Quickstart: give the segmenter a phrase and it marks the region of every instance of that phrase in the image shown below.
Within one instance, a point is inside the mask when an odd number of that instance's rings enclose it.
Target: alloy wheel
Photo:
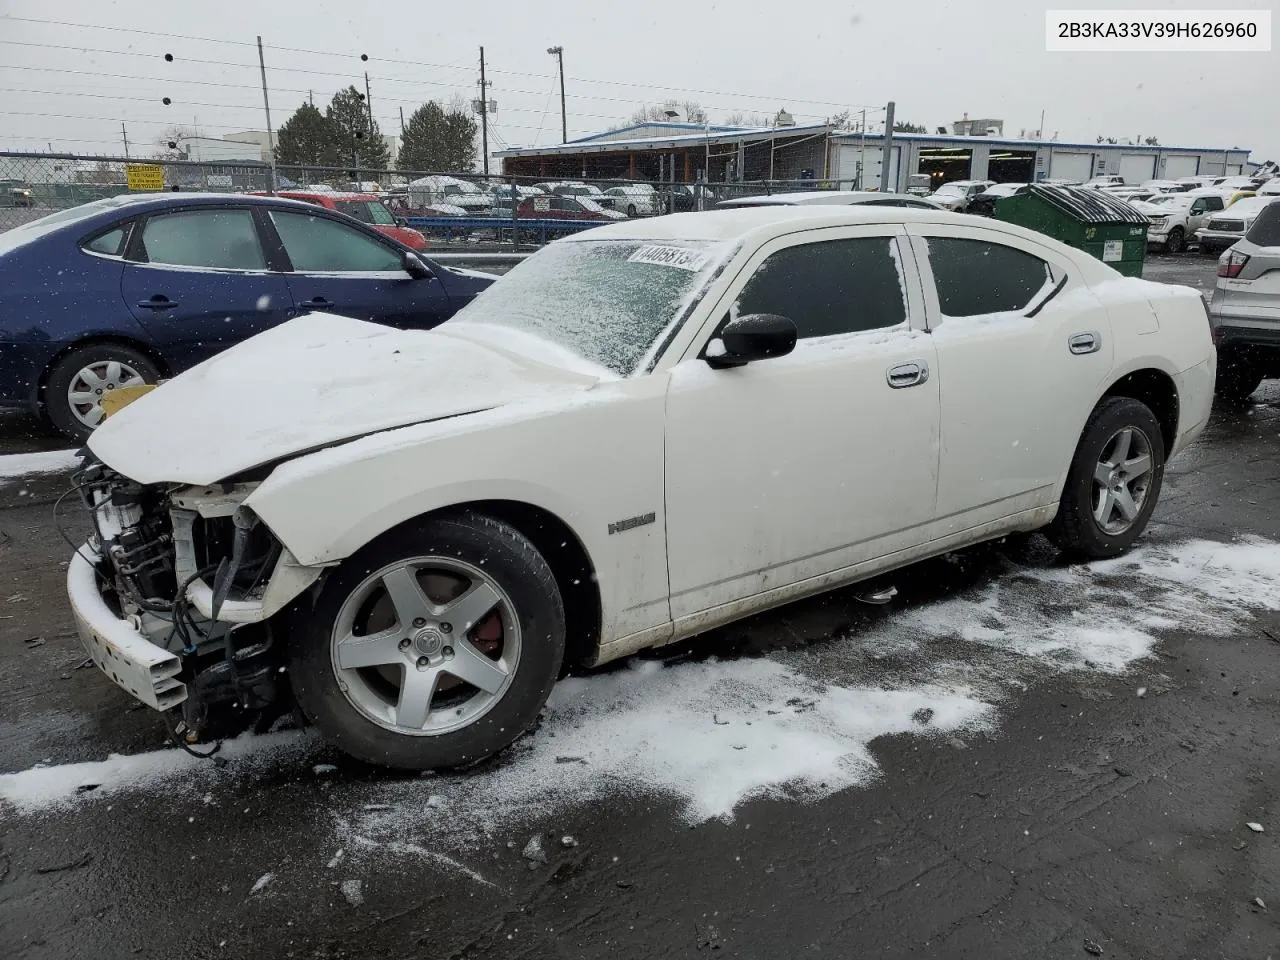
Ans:
[[[1123,534],[1132,526],[1141,513],[1150,487],[1153,467],[1151,441],[1144,431],[1136,427],[1124,427],[1115,433],[1103,447],[1103,452],[1094,469],[1093,516],[1100,529],[1112,536]]]
[[[370,574],[347,598],[337,616],[331,634],[331,661],[341,689],[351,704],[367,720],[398,733],[415,736],[434,736],[454,731],[477,721],[503,698],[517,670],[521,651],[521,633],[514,605],[502,587],[482,569],[455,558],[429,556],[398,561]]]

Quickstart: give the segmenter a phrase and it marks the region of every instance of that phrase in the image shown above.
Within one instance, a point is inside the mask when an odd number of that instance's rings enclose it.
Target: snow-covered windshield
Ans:
[[[604,209],[599,203],[585,196],[581,196],[576,198],[578,201],[585,209],[597,212],[602,212]]]
[[[936,191],[936,195],[951,194],[959,195],[965,193],[965,188],[954,184],[945,184]]]
[[[623,377],[632,374],[667,330],[683,316],[728,254],[730,244],[707,241],[630,240],[571,240],[552,243],[508,273],[457,314],[450,324],[482,324],[515,329],[554,343]]]
[[[1158,205],[1170,207],[1174,207],[1189,206],[1193,200],[1184,194],[1160,194],[1151,196],[1147,202],[1153,205]]]

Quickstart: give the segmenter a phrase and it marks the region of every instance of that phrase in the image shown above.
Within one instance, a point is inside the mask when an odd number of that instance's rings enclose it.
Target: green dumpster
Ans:
[[[1059,241],[1082,250],[1107,263],[1123,275],[1140,277],[1147,246],[1148,218],[1130,204],[1103,191],[1067,186],[1033,184],[1023,193],[1001,199],[995,205],[994,218],[1039,231]]]

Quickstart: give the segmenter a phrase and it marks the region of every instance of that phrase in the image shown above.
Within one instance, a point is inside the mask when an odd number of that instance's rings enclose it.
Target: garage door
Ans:
[[[1166,157],[1163,177],[1167,179],[1174,180],[1184,177],[1192,177],[1198,174],[1199,157],[1195,155],[1172,155]]]
[[[838,176],[841,181],[841,189],[848,190],[853,188],[853,182],[856,177],[859,157],[858,143],[842,144],[839,156]],[[862,152],[864,168],[863,183],[866,188],[879,189],[883,148],[879,143],[872,147],[869,143]],[[896,192],[901,148],[895,145],[891,151],[890,190]]]
[[[1155,154],[1146,154],[1134,155],[1121,155],[1118,173],[1128,185],[1141,184],[1154,177]]]
[[[1051,157],[1049,177],[1055,179],[1063,179],[1081,182],[1087,181],[1092,175],[1092,154],[1054,151]]]

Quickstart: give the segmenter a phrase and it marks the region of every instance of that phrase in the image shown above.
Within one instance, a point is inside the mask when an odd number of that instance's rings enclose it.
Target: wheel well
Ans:
[[[588,553],[574,532],[558,517],[546,510],[523,502],[499,500],[485,500],[456,505],[450,508],[475,510],[511,525],[529,539],[551,567],[563,600],[566,619],[566,668],[583,663],[594,655],[599,641],[602,615],[598,583]]]
[[[1171,377],[1157,369],[1143,369],[1126,375],[1110,387],[1103,396],[1127,397],[1140,401],[1150,409],[1160,424],[1166,452],[1171,451],[1176,441],[1179,415],[1179,404],[1176,388]]]
[[[153,362],[163,378],[172,374],[169,366],[156,351],[140,341],[126,336],[114,335],[102,335],[90,337],[68,344],[50,359],[41,372],[37,386],[37,401],[42,403],[46,383],[52,371],[63,358],[76,349],[97,344],[114,344],[137,350]]]

